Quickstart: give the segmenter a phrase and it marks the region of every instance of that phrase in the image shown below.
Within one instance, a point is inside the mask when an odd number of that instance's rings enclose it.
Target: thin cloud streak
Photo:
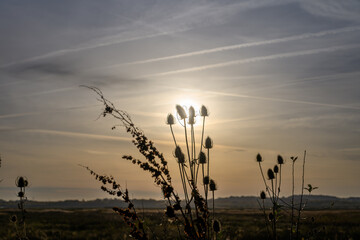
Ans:
[[[360,47],[360,44],[350,44],[352,45],[347,45],[335,46],[327,48],[313,49],[286,53],[276,54],[265,56],[256,57],[239,60],[225,62],[221,62],[216,64],[211,64],[197,67],[181,69],[177,70],[159,73],[147,75],[148,76],[142,76],[142,78],[157,77],[165,76],[184,73],[194,72],[223,67],[256,62],[268,60],[272,60],[292,57],[309,55],[322,53],[331,52],[342,50],[347,50]]]
[[[244,48],[271,44],[287,42],[292,41],[305,39],[315,37],[320,37],[337,34],[349,32],[356,31],[360,30],[360,25],[355,27],[350,27],[323,31],[315,33],[307,33],[288,37],[269,40],[256,42],[246,43],[221,47],[203,50],[197,51],[181,54],[164,57],[155,58],[144,60],[108,66],[105,68],[120,67],[118,66],[130,65],[143,64],[161,61],[163,61],[181,58],[207,54],[219,52]]]
[[[207,94],[217,95],[231,97],[245,98],[261,100],[291,103],[298,104],[302,104],[319,106],[337,108],[345,109],[360,110],[360,107],[354,106],[341,105],[331,104],[322,103],[305,101],[295,100],[285,99],[275,98],[261,97],[242,94],[229,93],[217,91],[205,91],[194,89],[180,88],[175,88],[177,89],[179,90],[197,92],[201,92]],[[172,87],[168,87],[168,88],[172,89],[176,89]]]
[[[93,44],[92,45],[74,48],[70,48],[53,51],[45,54],[13,62],[1,65],[0,68],[5,68],[24,63],[32,62],[34,61],[41,60],[53,57],[63,56],[67,54],[74,53],[82,51],[89,50],[102,47],[109,46],[122,43],[135,41],[140,40],[157,37],[187,31],[190,29],[180,29],[182,30],[164,32],[152,34],[136,37],[125,39],[111,41]]]

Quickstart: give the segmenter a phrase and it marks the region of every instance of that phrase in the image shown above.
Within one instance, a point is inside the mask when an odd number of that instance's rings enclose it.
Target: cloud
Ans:
[[[360,44],[352,44],[346,45],[336,46],[325,48],[306,50],[286,53],[276,54],[265,56],[256,57],[238,60],[232,61],[223,62],[201,66],[195,67],[176,70],[172,71],[157,73],[149,75],[142,77],[158,77],[171,75],[185,73],[201,71],[217,68],[249,63],[257,62],[262,61],[279,59],[293,57],[309,55],[322,53],[338,51],[343,50],[347,50],[360,47]]]
[[[322,37],[324,36],[338,34],[355,31],[360,31],[360,26],[356,26],[354,27],[349,27],[337,29],[322,31],[315,33],[305,33],[300,35],[296,35],[287,37],[268,40],[256,42],[245,43],[233,45],[219,47],[186,53],[163,57],[149,59],[120,64],[113,65],[105,67],[106,68],[118,67],[119,66],[128,65],[143,64],[155,62],[175,59],[194,56],[214,53],[244,48],[258,46],[278,43],[282,43],[292,41],[305,39],[315,37]]]
[[[42,74],[50,75],[65,76],[75,75],[77,73],[67,65],[58,63],[42,62],[41,63],[31,64],[26,64],[18,66],[16,66],[8,70],[9,72],[17,74],[27,74],[31,73]]]
[[[244,98],[254,99],[261,100],[279,102],[284,102],[288,103],[301,104],[319,106],[344,109],[360,110],[360,106],[341,105],[322,103],[305,101],[276,98],[263,97],[240,94],[231,93],[216,91],[206,91],[190,89],[182,88],[181,89],[181,90],[188,91],[200,91],[203,93],[211,94],[215,95],[231,97]],[[180,89],[181,88],[178,88],[176,89]]]

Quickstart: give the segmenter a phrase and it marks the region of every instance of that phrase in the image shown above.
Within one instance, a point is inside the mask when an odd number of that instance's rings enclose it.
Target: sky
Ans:
[[[39,1],[1,0],[0,5],[0,150],[2,161],[0,171],[0,199],[16,199],[15,178],[26,175],[30,184],[26,195],[32,200],[91,199],[109,197],[99,189],[100,185],[80,164],[87,166],[99,173],[113,175],[123,187],[127,187],[132,197],[161,199],[161,191],[153,182],[149,174],[121,158],[125,154],[140,157],[124,128],[110,129],[117,123],[115,119],[99,117],[103,108],[94,93],[79,85],[96,86],[120,109],[127,111],[136,125],[140,127],[166,157],[178,193],[183,197],[171,133],[165,122],[168,113],[175,113],[175,104],[200,106],[205,104],[211,115],[206,119],[205,134],[213,139],[211,174],[218,184],[217,197],[258,195],[264,188],[255,156],[259,152],[264,158],[263,166],[265,170],[274,166],[278,153],[285,157],[283,195],[291,194],[291,155],[300,157],[295,166],[296,192],[300,193],[302,158],[306,149],[305,183],[320,187],[314,193],[341,197],[360,196],[360,77],[360,2],[356,0],[300,0],[212,0],[134,0],[91,0]],[[184,143],[184,131],[179,123],[173,128],[180,143]],[[197,126],[196,134],[198,142],[201,126]]]

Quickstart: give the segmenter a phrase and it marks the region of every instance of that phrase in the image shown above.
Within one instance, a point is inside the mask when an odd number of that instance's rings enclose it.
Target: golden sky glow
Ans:
[[[161,198],[161,192],[145,172],[120,158],[124,153],[139,156],[123,128],[110,129],[117,121],[100,117],[102,106],[91,91],[78,85],[96,86],[120,109],[127,111],[135,122],[166,156],[178,190],[181,195],[176,161],[173,156],[174,146],[169,128],[165,123],[167,114],[175,112],[175,105],[194,105],[197,109],[204,105],[208,107],[210,115],[206,120],[205,134],[214,140],[212,173],[219,186],[217,196],[257,195],[264,188],[255,159],[256,153],[261,153],[265,159],[264,168],[273,167],[278,153],[288,160],[292,156],[302,157],[303,151],[307,150],[306,182],[319,187],[316,193],[340,196],[359,196],[360,142],[360,74],[359,69],[360,43],[360,4],[355,1],[301,1],[289,0],[263,1],[259,0],[243,1],[145,1],[67,1],[52,2],[36,1],[18,2],[5,0],[0,3],[0,152],[3,161],[0,170],[0,199],[16,199],[15,178],[20,175],[26,175],[30,183],[28,198],[38,200],[74,199],[108,197],[100,191],[98,183],[78,164],[86,165],[100,173],[112,174],[138,198]],[[175,124],[174,129],[182,145],[185,140],[180,138],[183,130],[180,124]],[[284,186],[284,196],[290,193],[290,186]],[[200,133],[200,126],[196,127],[197,140]],[[300,164],[298,164],[297,180],[300,176]],[[290,170],[290,164],[286,164],[285,171]],[[291,175],[284,175],[285,182]]]

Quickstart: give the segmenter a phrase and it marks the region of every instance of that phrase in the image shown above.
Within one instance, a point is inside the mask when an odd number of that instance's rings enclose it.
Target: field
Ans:
[[[129,236],[129,229],[123,221],[120,215],[115,215],[111,209],[78,209],[74,210],[44,209],[29,209],[27,215],[26,224],[29,239],[64,239],[132,239]],[[312,211],[305,211],[302,229],[303,236],[310,239],[332,239],[336,240],[345,239],[360,239],[360,210],[316,210]],[[263,215],[257,210],[218,210],[216,216],[222,223],[222,230],[217,239],[266,239],[266,231]],[[153,239],[179,239],[178,231],[176,223],[168,221],[164,215],[162,210],[140,210],[139,215],[145,218],[145,225]],[[15,209],[2,209],[0,212],[0,239],[14,239],[15,230],[13,225],[9,220],[10,216],[19,211]],[[280,219],[280,239],[288,239],[287,220],[286,218]]]

